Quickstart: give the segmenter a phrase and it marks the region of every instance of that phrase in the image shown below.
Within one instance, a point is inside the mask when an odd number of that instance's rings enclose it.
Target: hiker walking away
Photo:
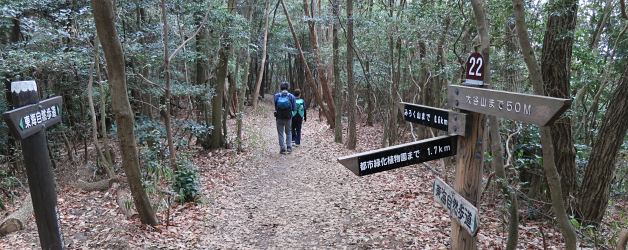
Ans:
[[[292,111],[292,140],[296,147],[300,146],[301,142],[301,135],[302,123],[307,120],[306,111],[306,107],[304,99],[300,98],[301,94],[300,89],[295,89],[294,91],[296,107],[296,111]]]
[[[296,111],[296,106],[295,99],[294,95],[288,92],[289,86],[288,82],[282,82],[280,85],[280,92],[274,95],[275,113],[280,150],[280,154],[284,154],[292,152],[292,143],[291,145],[292,138],[291,131],[292,111]],[[284,139],[284,131],[285,133],[285,142]]]

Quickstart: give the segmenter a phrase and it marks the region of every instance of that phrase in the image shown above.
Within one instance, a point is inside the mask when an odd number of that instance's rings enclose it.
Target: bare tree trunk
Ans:
[[[355,150],[357,145],[357,137],[356,106],[356,93],[354,81],[354,72],[353,65],[354,67],[353,54],[354,41],[353,26],[353,0],[347,0],[347,32],[346,30],[347,38],[347,49],[346,53],[347,67],[347,81],[348,95],[347,106],[349,121],[347,144],[347,149]]]
[[[323,105],[323,98],[321,93],[318,87],[314,81],[312,74],[302,50],[295,31],[288,13],[287,9],[285,5],[284,0],[280,0],[290,28],[292,34],[295,41],[295,45],[300,54],[301,62],[304,66],[306,75],[306,79],[311,88],[314,93],[316,102],[320,104],[321,110],[319,111],[324,114],[328,121],[333,120],[334,118],[334,114],[331,114],[325,105]]]
[[[334,131],[335,135],[334,139],[336,143],[342,143],[342,94],[343,86],[342,82],[340,78],[339,55],[338,27],[339,24],[333,24],[332,30],[333,38],[333,62],[334,84],[334,88],[335,102],[337,105],[335,111],[335,120],[334,124],[335,126]],[[332,8],[333,14],[339,20],[339,9],[338,0],[333,0],[333,4]]]
[[[612,0],[606,0],[605,6],[604,10],[602,14],[602,18],[600,18],[592,35],[591,34],[591,39],[589,44],[589,48],[596,52],[597,54],[598,48],[599,39],[602,33],[602,31],[611,13],[611,10],[613,6]]]
[[[628,128],[628,90],[628,68],[627,66],[614,93],[600,127],[598,136],[595,142],[587,164],[580,192],[578,196],[578,202],[581,221],[586,225],[592,224],[597,226],[601,222],[605,213],[609,198],[611,184],[615,175],[617,154],[622,144]]]
[[[309,21],[308,24],[310,41],[315,60],[316,67],[317,71],[317,76],[322,89],[323,97],[327,105],[328,111],[331,115],[335,115],[335,106],[333,96],[326,76],[325,75],[325,66],[321,58],[319,50],[318,39],[315,27],[315,23],[313,21]],[[306,17],[312,19],[314,18],[313,11],[311,12],[308,11],[308,7],[307,0],[303,0],[303,6]],[[331,128],[335,127],[335,119],[333,119],[327,121]],[[314,5],[310,8],[314,9]]]
[[[112,105],[114,113],[118,126],[118,135],[120,142],[120,150],[122,154],[122,164],[124,168],[134,201],[134,203],[139,214],[140,219],[143,224],[157,225],[156,217],[142,183],[134,131],[134,116],[128,99],[124,58],[121,45],[115,27],[113,5],[111,0],[92,0],[92,6],[96,28],[102,44],[107,62],[109,79],[112,87]]]
[[[244,74],[241,81],[238,85],[238,99],[239,97],[237,116],[237,147],[239,152],[243,152],[242,141],[242,129],[244,106],[244,102],[246,91],[247,84],[249,73],[248,69],[250,64],[251,58],[248,48],[249,40],[247,35],[246,43],[245,41],[246,46],[243,50],[246,56],[245,57],[244,66],[242,67],[244,70]],[[254,1],[248,0],[247,3],[248,4],[247,11],[247,19],[250,24],[252,19],[252,15],[254,11],[252,5]],[[250,35],[251,30],[249,30]]]
[[[260,89],[262,82],[266,61],[266,52],[268,33],[268,22],[270,11],[270,0],[267,0],[265,15],[265,28],[263,44],[262,57],[261,65],[260,70],[258,76],[257,84],[255,86],[255,90],[253,98],[253,109],[256,109],[258,104],[258,100]]]
[[[576,22],[578,0],[566,0],[548,4],[550,14],[547,22],[542,52],[541,69],[543,80],[544,93],[549,96],[564,98],[570,98],[570,67],[574,37],[573,33]],[[571,120],[568,116],[564,116],[549,126],[552,135],[554,148],[556,151],[554,155],[556,166],[559,172],[561,179],[561,187],[565,204],[569,208],[571,207],[570,196],[575,191],[577,184],[576,167],[575,163],[576,153],[572,136]]]
[[[93,79],[94,67],[96,63],[96,59],[95,61],[90,67],[90,71],[87,90],[88,103],[90,111],[90,115],[92,124],[92,137],[98,156],[102,162],[102,166],[105,170],[109,178],[113,178],[115,175],[111,169],[111,162],[107,160],[102,151],[99,145],[97,129],[98,125],[95,112],[93,97]],[[96,38],[94,44],[94,60],[97,56],[98,42],[98,38]],[[101,93],[102,96],[105,93]]]
[[[103,138],[104,155],[108,162],[109,166],[113,166],[114,160],[110,151],[109,144],[108,133],[106,123],[106,98],[104,86],[104,82],[100,70],[100,56],[96,45],[96,47],[94,52],[95,54],[96,74],[99,79],[99,86],[101,94],[100,95],[100,105],[101,131],[101,135]]]
[[[165,114],[162,112],[164,119],[165,126],[166,130],[167,141],[169,152],[168,154],[170,166],[176,171],[177,167],[175,165],[176,157],[176,153],[174,145],[171,124],[171,97],[170,74],[170,58],[168,50],[168,26],[166,8],[166,0],[161,0],[161,10],[163,25],[163,32],[164,54],[165,81],[166,85],[165,90],[165,105],[166,107]]]
[[[569,221],[562,197],[562,189],[560,183],[560,177],[554,161],[554,147],[552,141],[552,136],[549,128],[545,126],[540,128],[541,139],[543,155],[543,168],[549,185],[554,212],[557,217],[563,236],[565,239],[567,249],[576,249],[577,245],[577,236],[574,229]],[[525,21],[525,15],[524,4],[522,0],[513,0],[513,11],[515,18],[516,27],[523,56],[529,71],[529,76],[534,89],[534,93],[538,95],[543,95],[543,80],[540,68],[533,50],[531,44],[527,29],[527,25]]]

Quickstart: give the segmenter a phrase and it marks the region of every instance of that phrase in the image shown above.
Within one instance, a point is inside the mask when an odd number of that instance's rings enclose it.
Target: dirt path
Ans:
[[[257,131],[249,131],[260,135],[263,145],[252,154],[259,156],[244,174],[244,176],[223,199],[217,199],[212,212],[215,216],[210,218],[208,222],[215,230],[211,230],[208,241],[200,245],[223,247],[283,248],[368,247],[399,247],[415,245],[417,238],[403,228],[410,225],[411,217],[407,225],[401,224],[407,216],[401,215],[399,210],[406,206],[388,206],[386,197],[396,193],[377,191],[384,189],[397,189],[381,182],[383,175],[368,180],[358,178],[335,161],[345,151],[341,149],[341,145],[327,142],[326,126],[319,122],[312,121],[315,115],[311,114],[303,129],[303,146],[294,148],[293,154],[285,155],[279,154],[277,134],[270,104],[266,102],[260,115],[254,118],[257,124],[261,124]],[[416,190],[404,190],[415,196]],[[370,186],[371,180],[377,182]]]

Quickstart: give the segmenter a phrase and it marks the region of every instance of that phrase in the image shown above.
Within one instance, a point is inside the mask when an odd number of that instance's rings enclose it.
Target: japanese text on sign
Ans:
[[[445,182],[438,178],[436,178],[434,182],[434,200],[438,203],[456,220],[472,235],[476,234],[478,227],[478,210],[470,203],[458,194],[449,186]]]

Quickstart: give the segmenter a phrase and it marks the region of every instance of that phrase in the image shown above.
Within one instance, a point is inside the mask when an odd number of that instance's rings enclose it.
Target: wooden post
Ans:
[[[458,137],[458,150],[455,174],[455,182],[454,189],[474,206],[479,207],[478,199],[481,191],[482,175],[482,163],[484,159],[485,144],[483,140],[484,131],[486,120],[486,115],[469,111],[467,114],[467,136],[462,136]],[[456,220],[452,220],[452,249],[477,249],[477,240],[475,236],[468,233]],[[456,107],[455,103],[451,104]]]
[[[29,187],[31,194],[38,232],[42,249],[65,249],[61,232],[57,204],[57,198],[45,132],[45,125],[41,130],[32,135],[22,139],[22,144],[24,160],[28,178]],[[12,100],[14,107],[20,107],[38,103],[39,98],[35,81],[21,81],[11,83]]]

